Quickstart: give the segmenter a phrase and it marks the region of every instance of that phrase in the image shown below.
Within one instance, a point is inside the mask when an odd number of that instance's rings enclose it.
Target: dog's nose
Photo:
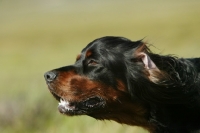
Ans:
[[[57,76],[56,72],[52,71],[48,71],[50,72],[46,72],[44,75],[46,81],[49,82],[53,81],[56,77]]]

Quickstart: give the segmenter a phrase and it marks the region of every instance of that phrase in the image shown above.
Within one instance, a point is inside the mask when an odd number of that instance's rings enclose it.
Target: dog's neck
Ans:
[[[97,119],[102,120],[113,120],[119,123],[125,124],[133,126],[139,126],[149,131],[153,131],[155,130],[154,125],[150,123],[149,118],[150,116],[148,108],[145,104],[137,103],[139,102],[134,102],[129,99],[122,99],[124,100],[120,100],[120,102],[116,102],[115,104],[109,105],[107,106],[110,108],[106,108],[98,113],[88,115],[90,116]]]

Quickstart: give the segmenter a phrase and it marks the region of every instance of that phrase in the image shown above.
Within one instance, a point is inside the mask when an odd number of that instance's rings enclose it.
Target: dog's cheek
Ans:
[[[123,92],[128,92],[127,88],[124,82],[123,81],[118,79],[117,82],[117,89]]]

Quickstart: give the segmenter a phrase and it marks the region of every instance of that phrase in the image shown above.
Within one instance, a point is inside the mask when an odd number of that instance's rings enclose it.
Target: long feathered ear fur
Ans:
[[[186,91],[188,92],[182,90],[187,90],[188,86],[195,85],[191,80],[196,80],[194,79],[189,79],[188,76],[194,77],[196,76],[190,76],[195,73],[192,66],[185,65],[187,60],[180,60],[174,57],[170,56],[162,56],[157,54],[153,54],[146,45],[146,44],[141,41],[133,42],[132,41],[133,49],[129,50],[128,59],[126,67],[127,67],[127,75],[126,73],[127,87],[129,92],[133,98],[138,98],[145,101],[150,102],[154,102],[170,104],[174,104],[179,103],[188,102],[188,97],[194,92]],[[177,67],[180,66],[181,68]]]
[[[149,80],[150,81],[156,84],[157,83],[159,83],[166,79],[168,76],[164,73],[166,72],[162,72],[157,66],[152,59],[151,60],[150,53],[151,53],[149,49],[146,45],[146,43],[141,42],[143,41],[138,41],[140,42],[140,45],[139,45],[135,48],[133,52],[133,56],[134,60],[143,64],[143,70],[146,75],[146,76]]]

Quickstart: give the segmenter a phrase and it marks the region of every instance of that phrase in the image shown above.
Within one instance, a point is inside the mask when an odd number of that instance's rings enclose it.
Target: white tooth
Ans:
[[[63,105],[64,106],[66,104],[65,99],[64,101],[61,97],[59,104],[58,102],[59,105]]]
[[[63,113],[66,109],[68,111],[72,110],[69,108],[69,102],[61,98],[59,104],[58,102],[59,106],[63,106],[65,110],[63,110]]]

